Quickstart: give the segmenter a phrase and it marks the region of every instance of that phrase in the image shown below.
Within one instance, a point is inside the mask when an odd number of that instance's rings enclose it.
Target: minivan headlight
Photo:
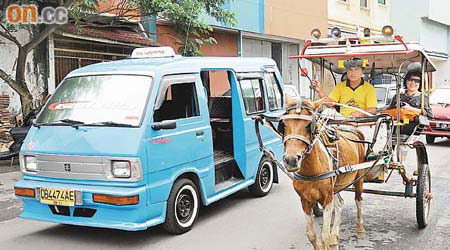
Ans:
[[[131,163],[128,161],[111,161],[112,173],[113,177],[118,178],[130,178],[132,174],[132,172]]]
[[[35,156],[25,156],[24,162],[25,168],[26,171],[33,172],[37,172],[37,161]]]

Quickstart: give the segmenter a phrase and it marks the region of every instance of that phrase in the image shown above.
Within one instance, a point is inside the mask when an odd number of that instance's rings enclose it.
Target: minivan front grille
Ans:
[[[63,155],[37,154],[33,155],[20,155],[21,167],[24,172],[31,175],[44,177],[77,180],[105,180],[103,181],[135,182],[142,179],[142,168],[139,158],[117,157],[89,156]],[[115,178],[112,173],[111,164],[112,161],[125,161],[130,162],[133,175],[131,178]],[[37,170],[32,172],[26,170],[24,166],[25,162],[25,156],[29,156],[36,157]]]

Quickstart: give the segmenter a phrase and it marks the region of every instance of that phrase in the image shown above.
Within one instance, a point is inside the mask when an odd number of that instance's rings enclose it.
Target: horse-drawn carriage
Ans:
[[[411,121],[404,116],[400,101],[401,81],[406,71],[414,65],[419,65],[422,78],[420,85],[423,111],[425,98],[431,85],[431,72],[436,69],[422,48],[416,43],[404,42],[400,36],[393,36],[393,28],[387,25],[383,30],[383,36],[369,37],[352,37],[340,38],[340,30],[332,29],[332,38],[320,39],[320,32],[312,31],[313,39],[306,41],[300,55],[291,58],[302,60],[308,60],[318,66],[323,84],[327,70],[336,83],[336,76],[345,72],[343,64],[346,59],[357,57],[362,59],[366,65],[364,72],[366,79],[373,82],[377,79],[391,79],[396,82],[396,111],[359,118],[337,118],[321,112],[324,106],[323,100],[314,101],[305,100],[300,103],[296,101],[287,101],[285,113],[280,117],[258,116],[255,120],[257,135],[259,131],[258,124],[262,122],[273,129],[283,140],[285,148],[282,162],[272,161],[293,179],[294,188],[300,196],[307,223],[307,235],[315,249],[326,249],[338,245],[339,235],[340,214],[343,204],[339,192],[344,190],[354,191],[358,214],[357,227],[357,236],[363,237],[364,229],[361,212],[361,194],[366,193],[415,198],[417,223],[419,228],[427,227],[431,198],[431,176],[425,144],[418,140],[420,130],[427,125],[427,118],[423,116],[415,117],[419,122],[410,136],[401,134],[400,127]],[[371,189],[363,189],[363,182],[386,183],[394,171],[399,173],[405,188],[402,192]],[[318,243],[313,226],[312,213],[319,215],[318,203],[323,207],[323,224],[321,242]],[[364,138],[357,129],[362,126],[373,128],[373,138]],[[416,151],[408,157],[414,157],[415,170],[409,173],[411,161],[405,162],[407,148]],[[270,151],[260,142],[260,147],[269,158],[276,159]],[[342,106],[364,112],[357,108],[336,104]],[[334,222],[331,228],[331,222],[334,211]],[[272,122],[279,122],[277,127]]]

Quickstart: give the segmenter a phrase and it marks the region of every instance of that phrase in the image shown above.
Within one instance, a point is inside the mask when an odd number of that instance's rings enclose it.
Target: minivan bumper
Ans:
[[[430,126],[426,127],[424,131],[422,131],[422,135],[423,134],[436,137],[450,137],[450,122],[448,121],[444,122],[440,121],[430,121]],[[448,126],[445,128],[439,128],[438,129],[437,124],[441,124],[444,123]]]
[[[86,185],[79,185],[60,183],[54,183],[31,180],[22,180],[15,183],[15,188],[27,188],[31,189],[42,188],[67,189],[81,191],[82,201],[82,205],[76,205],[71,207],[50,205],[42,203],[36,198],[19,196],[23,202],[23,211],[19,218],[58,223],[84,226],[108,228],[132,231],[144,230],[152,226],[163,223],[165,218],[166,202],[147,204],[147,191],[145,186],[137,187],[121,187]],[[93,194],[103,194],[117,196],[139,196],[139,203],[135,205],[125,205],[119,206],[93,202]]]

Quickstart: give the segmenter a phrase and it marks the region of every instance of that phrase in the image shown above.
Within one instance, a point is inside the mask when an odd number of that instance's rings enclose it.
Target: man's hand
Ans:
[[[310,89],[311,88],[317,92],[320,93],[322,90],[320,83],[318,80],[312,80],[310,85]]]
[[[356,117],[354,118],[359,117],[366,117],[367,115],[357,111],[355,111],[350,114],[351,117]]]
[[[366,114],[358,111],[355,111],[350,114],[351,117],[365,117],[370,116]],[[368,108],[363,111],[365,111],[373,115],[377,114],[376,113],[376,108]]]
[[[320,98],[322,98],[327,97],[326,93],[323,90],[321,86],[319,81],[317,80],[312,80],[311,83],[310,88],[311,88],[317,92],[319,94]]]

